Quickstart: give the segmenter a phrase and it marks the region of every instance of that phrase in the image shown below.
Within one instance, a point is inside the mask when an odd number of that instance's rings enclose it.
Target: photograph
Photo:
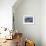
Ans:
[[[46,0],[0,0],[0,46],[46,46]]]
[[[24,15],[23,18],[23,24],[34,24],[34,16],[28,15]]]

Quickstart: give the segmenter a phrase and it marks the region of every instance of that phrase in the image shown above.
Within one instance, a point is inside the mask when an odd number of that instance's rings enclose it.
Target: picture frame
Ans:
[[[23,24],[34,24],[34,16],[30,15],[24,15],[23,18]]]

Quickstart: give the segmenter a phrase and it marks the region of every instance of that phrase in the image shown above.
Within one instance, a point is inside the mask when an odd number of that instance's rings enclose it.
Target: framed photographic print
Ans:
[[[23,18],[23,24],[34,24],[34,16],[30,15],[24,15]]]

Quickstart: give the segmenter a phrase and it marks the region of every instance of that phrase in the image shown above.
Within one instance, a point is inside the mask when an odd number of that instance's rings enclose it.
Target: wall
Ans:
[[[41,3],[41,36],[42,46],[46,46],[46,0],[42,0]]]
[[[36,46],[41,46],[41,0],[23,0],[23,2],[17,8],[16,7],[14,7],[13,11],[14,10],[14,17],[16,17],[14,18],[15,19],[15,27],[18,30],[18,32],[22,32],[23,33],[24,38],[28,38],[28,39],[31,39],[35,41],[36,44]],[[23,17],[24,15],[31,15],[34,16],[34,24],[23,24]],[[14,5],[15,6],[15,5]],[[16,9],[15,9],[16,8]]]
[[[0,27],[6,27],[10,29],[12,29],[12,8],[13,4],[17,1],[15,0],[0,0]]]

